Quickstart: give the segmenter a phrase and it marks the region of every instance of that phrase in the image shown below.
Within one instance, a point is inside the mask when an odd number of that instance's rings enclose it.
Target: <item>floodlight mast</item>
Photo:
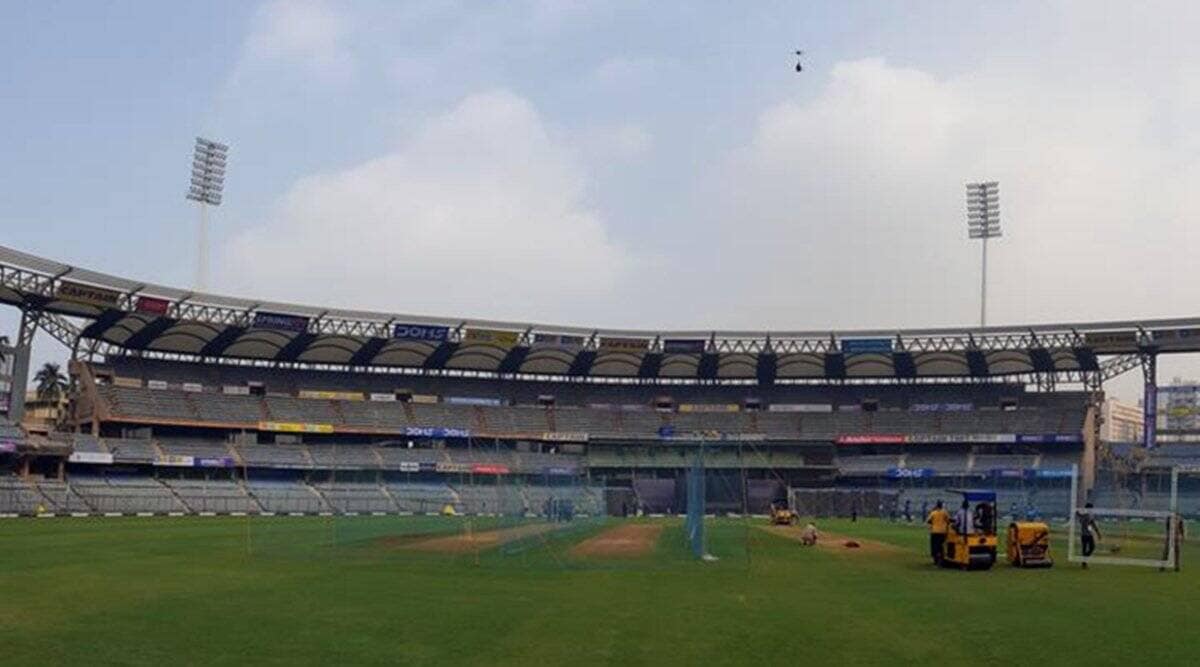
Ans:
[[[208,231],[207,206],[219,206],[222,202],[225,171],[228,146],[197,136],[194,150],[190,186],[186,198],[198,202],[200,214],[198,233],[196,291],[207,289],[208,275]]]
[[[969,239],[982,239],[980,322],[981,327],[986,326],[987,298],[987,255],[988,239],[1001,237],[999,199],[999,184],[995,181],[986,182],[968,183],[966,187],[967,195],[967,218]]]

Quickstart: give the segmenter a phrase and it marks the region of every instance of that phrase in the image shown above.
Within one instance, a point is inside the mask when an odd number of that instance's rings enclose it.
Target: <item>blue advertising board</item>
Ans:
[[[306,332],[309,324],[309,318],[300,316],[260,311],[255,313],[252,325],[253,328],[281,330],[298,333]]]
[[[1040,469],[1036,471],[1035,476],[1042,479],[1068,479],[1072,477],[1073,473],[1072,469]]]
[[[936,470],[929,468],[894,468],[887,468],[887,477],[891,479],[921,479],[936,477]]]
[[[396,324],[393,328],[393,338],[401,340],[413,340],[433,342],[443,342],[447,340],[450,331],[450,327],[412,324]]]
[[[406,427],[404,434],[408,437],[431,438],[466,438],[470,437],[470,433],[469,429],[436,427]]]
[[[704,353],[707,347],[707,341],[703,339],[664,339],[662,343],[662,350],[664,353],[679,354],[700,354]]]
[[[892,354],[894,341],[889,338],[875,338],[873,339],[842,339],[840,342],[840,348],[843,354],[849,355],[858,354]]]
[[[1016,442],[1022,444],[1077,444],[1082,443],[1082,436],[1075,434],[1017,434],[1016,438]]]

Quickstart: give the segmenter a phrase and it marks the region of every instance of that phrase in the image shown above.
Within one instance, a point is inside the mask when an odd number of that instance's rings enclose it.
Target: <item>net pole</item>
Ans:
[[[1073,463],[1071,467],[1072,472],[1071,479],[1071,497],[1070,510],[1068,518],[1068,562],[1074,561],[1075,556],[1076,532],[1076,519],[1078,508],[1077,502],[1078,484],[1078,465]]]

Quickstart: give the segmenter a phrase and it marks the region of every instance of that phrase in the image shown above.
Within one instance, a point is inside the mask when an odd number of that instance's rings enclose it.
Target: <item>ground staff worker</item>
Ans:
[[[930,544],[931,556],[935,564],[940,565],[942,561],[944,544],[946,540],[950,522],[950,516],[943,507],[942,501],[938,500],[934,508],[929,514],[925,522],[930,525]]]

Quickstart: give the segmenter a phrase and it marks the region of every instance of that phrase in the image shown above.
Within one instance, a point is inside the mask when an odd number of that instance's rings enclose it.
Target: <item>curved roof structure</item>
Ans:
[[[658,379],[740,380],[982,378],[1037,374],[1102,372],[1099,356],[1162,352],[1200,352],[1200,318],[902,330],[808,331],[721,331],[608,329],[567,325],[434,317],[320,307],[198,293],[79,268],[0,246],[0,303],[88,319],[81,336],[128,352],[325,365],[474,371],[505,374]]]

